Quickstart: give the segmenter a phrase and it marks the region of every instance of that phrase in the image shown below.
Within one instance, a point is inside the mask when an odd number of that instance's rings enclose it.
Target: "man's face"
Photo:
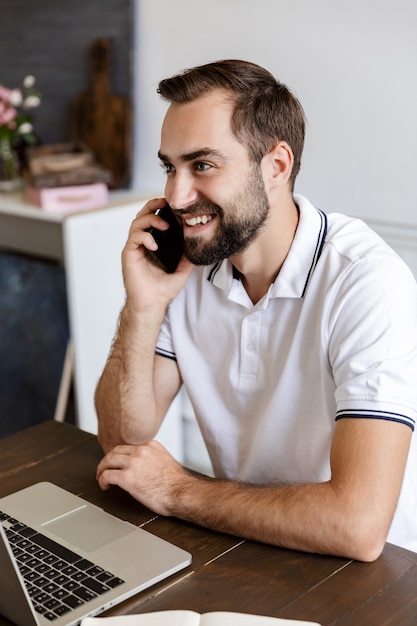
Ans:
[[[167,174],[165,193],[168,202],[183,224],[185,240],[185,255],[195,265],[209,265],[242,252],[260,231],[269,211],[269,205],[260,166],[250,162],[247,150],[233,135],[230,125],[233,106],[223,91],[216,90],[190,103],[170,105],[162,129],[160,157]]]

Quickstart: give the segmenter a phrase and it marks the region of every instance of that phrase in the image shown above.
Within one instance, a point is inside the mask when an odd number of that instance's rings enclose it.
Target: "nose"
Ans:
[[[179,171],[177,170],[169,175],[165,187],[165,196],[171,208],[178,210],[182,209],[183,210],[192,205],[195,204],[198,198],[198,192],[196,188],[194,179],[191,173],[186,171]]]

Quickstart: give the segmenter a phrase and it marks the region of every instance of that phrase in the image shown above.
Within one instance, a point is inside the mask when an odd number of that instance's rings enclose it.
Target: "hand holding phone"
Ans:
[[[152,226],[148,230],[154,238],[158,246],[158,250],[152,251],[148,250],[149,253],[167,273],[174,273],[184,252],[184,240],[183,231],[179,223],[168,204],[154,213],[165,220],[170,225],[167,230],[160,230]]]

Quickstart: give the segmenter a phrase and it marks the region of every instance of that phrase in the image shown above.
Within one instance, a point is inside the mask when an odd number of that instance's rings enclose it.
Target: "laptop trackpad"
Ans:
[[[68,513],[52,521],[42,524],[43,528],[70,543],[74,546],[86,551],[90,552],[100,548],[134,531],[134,528],[131,528],[126,524],[105,513],[101,510],[87,505],[76,510]]]

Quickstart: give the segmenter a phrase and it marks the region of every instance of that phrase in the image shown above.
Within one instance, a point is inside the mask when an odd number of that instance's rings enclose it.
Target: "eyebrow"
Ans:
[[[220,151],[208,148],[204,148],[190,153],[184,154],[179,157],[182,162],[191,162],[198,159],[205,158],[216,158],[222,160],[226,160],[226,156],[222,153]],[[171,163],[170,158],[166,155],[158,151],[158,156],[161,161],[167,163]]]

